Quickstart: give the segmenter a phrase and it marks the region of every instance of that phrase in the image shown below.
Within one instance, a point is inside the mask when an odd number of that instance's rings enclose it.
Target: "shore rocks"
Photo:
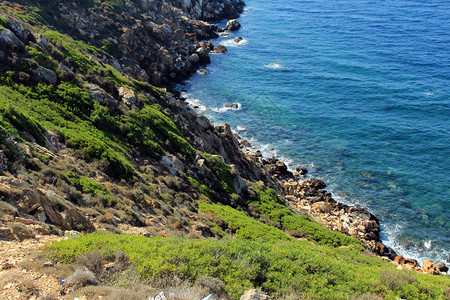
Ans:
[[[224,103],[223,106],[224,108],[235,109],[236,109],[236,110],[241,108],[241,104],[239,103]]]
[[[434,275],[439,275],[440,271],[439,269],[431,260],[427,259],[423,262],[423,268],[422,266],[423,271]]]
[[[224,53],[228,51],[228,49],[224,46],[222,45],[220,45],[215,48],[214,49],[211,53]]]
[[[230,31],[234,31],[238,30],[241,26],[241,25],[238,20],[234,19],[230,20],[229,20],[226,25],[226,29]]]
[[[275,158],[269,158],[263,160],[263,163],[271,175],[278,178],[279,179],[289,179],[293,178],[293,173],[289,171],[285,163]]]
[[[440,262],[441,263],[436,264],[436,266],[440,272],[445,273],[447,273],[449,269],[444,263]]]

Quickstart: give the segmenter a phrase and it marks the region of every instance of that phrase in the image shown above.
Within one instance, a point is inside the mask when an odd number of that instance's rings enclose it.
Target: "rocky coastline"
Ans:
[[[66,40],[49,40],[55,32],[42,32],[11,14],[0,25],[0,59],[13,68],[23,62],[28,67],[17,72],[17,80],[22,86],[58,88],[71,80],[77,81],[72,88],[101,105],[98,114],[83,123],[93,125],[89,134],[101,129],[107,133],[101,143],[114,134],[108,125],[122,118],[132,123],[134,116],[149,129],[153,124],[140,113],[143,108],[165,126],[156,127],[167,132],[153,154],[145,151],[154,144],[144,144],[133,134],[140,128],[112,127],[124,131],[123,136],[114,136],[131,150],[123,154],[134,173],[125,178],[128,170],[121,165],[117,172],[118,155],[111,158],[107,154],[123,147],[117,144],[92,159],[85,154],[91,150],[97,155],[100,149],[78,146],[67,131],[44,129],[17,112],[15,117],[27,121],[27,126],[14,123],[19,129],[17,136],[0,136],[0,240],[5,241],[22,241],[29,238],[39,240],[45,235],[62,237],[100,230],[149,236],[218,237],[213,231],[215,218],[201,212],[197,201],[210,199],[245,211],[248,207],[249,186],[261,185],[276,192],[290,209],[299,214],[306,214],[329,229],[347,234],[362,241],[369,250],[403,269],[439,274],[448,270],[444,265],[427,262],[421,269],[417,261],[403,258],[381,243],[379,220],[364,208],[351,207],[335,201],[325,189],[326,184],[320,179],[306,179],[307,169],[299,168],[292,174],[283,162],[273,158],[263,158],[260,152],[248,151],[249,144],[234,134],[228,124],[214,125],[207,118],[196,113],[176,92],[166,93],[144,84],[150,83],[167,91],[209,62],[209,54],[216,49],[208,40],[214,38],[224,30],[238,30],[240,26],[236,19],[243,10],[243,0],[188,0],[182,1],[142,0],[125,3],[119,10],[106,1],[86,8],[81,1],[44,2],[48,10],[43,15],[59,26],[61,31],[85,43],[78,52],[71,53]],[[15,268],[18,264],[11,264],[8,257],[0,257],[3,270]],[[211,22],[229,18],[226,28],[219,28]],[[89,45],[94,45],[102,51],[92,51]],[[82,63],[74,61],[83,55]]]
[[[263,158],[259,150],[250,151],[251,144],[235,135],[240,147],[247,158],[254,161],[261,168],[266,170],[282,187],[280,196],[285,199],[285,204],[293,211],[299,214],[306,214],[327,228],[356,238],[365,244],[368,250],[389,262],[393,263],[400,270],[409,270],[437,275],[447,273],[448,267],[441,262],[435,264],[427,259],[421,267],[417,260],[402,257],[391,248],[383,244],[380,238],[380,223],[377,217],[366,209],[361,207],[351,206],[338,202],[325,189],[327,184],[319,179],[313,178],[305,180],[308,169],[297,167],[295,173],[290,172],[284,162],[274,158]],[[226,30],[238,30],[241,26],[238,20],[233,19],[227,22]],[[221,45],[216,48],[210,45],[211,53],[222,53],[228,50]],[[180,98],[180,94],[175,90],[170,90],[177,96],[179,101],[184,103],[185,98]],[[216,35],[225,29],[216,27]],[[215,34],[211,34],[208,38],[216,38]],[[242,13],[242,7],[235,10]],[[202,62],[209,63],[208,58]],[[176,81],[169,86],[173,87]]]

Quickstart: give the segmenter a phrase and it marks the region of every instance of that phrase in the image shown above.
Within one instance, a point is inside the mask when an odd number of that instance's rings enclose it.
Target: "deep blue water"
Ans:
[[[212,55],[212,61],[206,74],[197,74],[182,87],[188,90],[185,96],[200,107],[199,111],[217,124],[227,122],[244,138],[257,148],[263,149],[266,156],[278,156],[291,163],[291,167],[306,166],[312,176],[324,179],[337,200],[366,207],[379,218],[383,227],[384,241],[402,255],[417,259],[450,262],[450,28],[450,2],[446,0],[333,0],[314,0],[310,1],[284,0],[261,1],[247,0],[247,7],[240,20],[242,27],[239,31],[213,41],[228,46],[229,53]],[[226,110],[221,107],[226,102],[239,102],[243,107],[239,110]],[[239,45],[231,40],[238,36],[245,38]]]

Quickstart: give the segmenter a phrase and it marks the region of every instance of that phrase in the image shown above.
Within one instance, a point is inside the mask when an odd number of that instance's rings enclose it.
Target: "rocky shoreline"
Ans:
[[[64,23],[65,32],[91,45],[99,41],[114,55],[93,53],[89,60],[99,64],[108,64],[125,76],[171,90],[178,83],[209,62],[209,55],[214,49],[214,45],[204,40],[215,38],[224,30],[209,22],[230,18],[226,30],[237,30],[240,26],[236,18],[243,10],[244,4],[242,0],[205,1],[193,0],[170,2],[141,0],[127,3],[119,18],[109,10],[106,3],[86,9],[77,2],[55,2],[52,6],[55,20]],[[379,220],[365,209],[352,207],[336,202],[325,189],[325,182],[317,179],[301,180],[306,173],[307,169],[298,169],[296,174],[290,173],[283,162],[269,158],[264,159],[260,153],[246,150],[232,133],[229,125],[215,126],[187,106],[183,99],[169,94],[153,99],[149,92],[144,95],[163,107],[188,142],[198,150],[213,155],[231,167],[230,183],[237,194],[242,195],[248,186],[246,181],[262,181],[266,187],[273,188],[294,212],[307,214],[326,227],[355,237],[364,242],[371,251],[398,264],[400,268],[419,270],[417,261],[402,258],[379,241]],[[57,133],[46,132],[44,147],[33,141],[29,146],[23,143],[11,142],[20,155],[14,161],[4,149],[0,153],[1,170],[0,191],[3,200],[16,206],[7,208],[9,214],[0,225],[0,238],[5,239],[18,239],[17,235],[8,227],[8,223],[23,224],[32,231],[41,234],[59,234],[72,230],[90,232],[102,227],[101,222],[116,225],[125,222],[126,216],[120,218],[112,213],[113,209],[100,205],[99,211],[81,205],[91,202],[91,197],[83,197],[80,191],[66,184],[71,181],[56,168],[65,164],[75,166],[81,174],[95,174],[97,181],[108,186],[102,193],[123,188],[126,184],[105,180],[105,174],[78,160],[77,156]],[[137,147],[131,155],[138,169],[149,178],[155,178],[151,184],[158,185],[159,194],[155,198],[173,198],[174,207],[184,200],[177,198],[176,191],[192,203],[200,194],[185,184],[187,176],[196,177],[210,188],[217,187],[217,176],[205,158],[199,154],[190,160],[177,153],[143,159]],[[126,114],[138,110],[141,100],[135,91],[121,83],[120,87],[109,80],[103,71],[89,72],[79,74],[92,98],[112,111]],[[25,57],[25,45],[38,45],[43,51],[54,52],[56,60],[65,47],[59,50],[43,35],[29,30],[18,22],[11,20],[8,29],[1,30],[2,49],[0,55],[2,59],[10,52]],[[164,207],[157,199],[146,199],[145,203],[138,202],[146,197],[138,192],[123,196],[117,191],[116,198],[127,203],[128,223],[141,228],[145,224],[171,225],[169,218],[155,216],[156,212],[173,213],[173,208]],[[37,75],[33,80],[53,85],[64,76],[74,76],[76,65],[71,59],[60,59],[58,72],[42,67],[26,71]],[[17,162],[43,172],[39,181],[22,174],[24,180],[13,175],[13,165]],[[201,224],[185,222],[185,224],[172,222],[179,228],[205,236],[211,236],[210,230]],[[428,263],[420,269],[434,274],[445,271],[446,267]],[[228,196],[224,203],[239,206],[242,198],[235,199]],[[192,210],[181,217],[199,218],[193,204]],[[63,178],[66,182],[56,189],[54,183]],[[23,78],[32,77],[24,71]],[[185,173],[184,177],[176,177],[181,173]],[[34,136],[25,137],[32,141]]]
[[[378,219],[365,208],[347,205],[336,201],[329,192],[325,190],[326,184],[323,180],[312,178],[305,180],[308,169],[297,167],[295,173],[290,172],[284,162],[274,158],[270,158],[264,159],[259,151],[252,151],[245,149],[251,145],[245,140],[240,144],[246,156],[250,158],[262,167],[267,169],[271,176],[281,184],[284,188],[282,196],[285,200],[285,204],[293,211],[299,214],[305,214],[311,217],[316,221],[331,230],[340,232],[358,239],[365,244],[368,250],[385,260],[393,264],[400,270],[408,270],[428,273],[436,275],[443,274],[447,275],[448,267],[441,262],[436,264],[429,260],[425,260],[422,268],[416,259],[405,258],[395,252],[392,248],[388,247],[381,242],[380,235],[380,223]]]
[[[380,238],[380,223],[377,217],[365,208],[347,205],[336,201],[326,189],[326,182],[315,178],[304,180],[308,171],[306,168],[297,168],[295,173],[290,172],[284,162],[274,158],[263,158],[260,151],[250,151],[251,144],[235,135],[245,156],[252,160],[267,171],[283,188],[280,196],[285,199],[285,204],[293,211],[299,214],[306,214],[327,228],[356,238],[365,244],[368,250],[401,269],[428,273],[436,275],[441,274],[447,274],[448,267],[441,262],[436,264],[429,260],[425,260],[422,267],[417,260],[402,257],[391,248],[383,244]],[[241,27],[237,20],[230,20],[227,24],[227,30],[237,30]],[[178,100],[184,102],[184,97]]]

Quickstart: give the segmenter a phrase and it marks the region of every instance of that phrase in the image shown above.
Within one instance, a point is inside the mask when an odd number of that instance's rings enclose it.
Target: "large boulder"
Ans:
[[[222,45],[220,45],[216,47],[211,53],[224,53],[228,51],[226,47]]]
[[[66,228],[82,232],[87,232],[89,233],[95,231],[95,228],[92,223],[77,210],[74,208],[72,208],[64,212],[65,216]]]
[[[439,271],[444,273],[448,272],[449,268],[443,263],[441,262],[437,264],[436,263],[436,267],[440,270]]]
[[[234,19],[230,20],[229,20],[226,25],[226,29],[231,31],[235,31],[239,29],[241,26],[241,25],[238,20]]]
[[[172,176],[176,175],[179,172],[183,172],[184,170],[184,165],[176,156],[170,155],[166,155],[168,156],[163,156],[161,159],[161,164],[162,164],[167,167]]]
[[[429,273],[435,275],[439,275],[440,271],[439,270],[436,266],[431,260],[427,259],[423,262],[423,266],[422,268],[424,272]]]
[[[120,87],[118,90],[118,91],[120,98],[127,106],[132,107],[136,105],[137,99],[138,99],[135,91],[129,88],[125,87]]]
[[[48,84],[55,85],[56,85],[57,81],[57,77],[56,73],[52,70],[46,68],[40,67],[36,69],[36,80],[39,82],[44,82]]]
[[[83,87],[88,89],[88,91],[92,98],[99,103],[105,106],[108,106],[113,107],[117,105],[116,100],[103,89],[98,86],[99,85],[91,84],[84,84]]]
[[[8,29],[5,29],[0,31],[0,47],[5,47],[14,50],[21,50],[25,48],[24,44],[12,31]]]
[[[252,290],[247,290],[240,298],[240,300],[270,300],[271,298],[270,296],[262,292],[255,289],[250,289]]]

